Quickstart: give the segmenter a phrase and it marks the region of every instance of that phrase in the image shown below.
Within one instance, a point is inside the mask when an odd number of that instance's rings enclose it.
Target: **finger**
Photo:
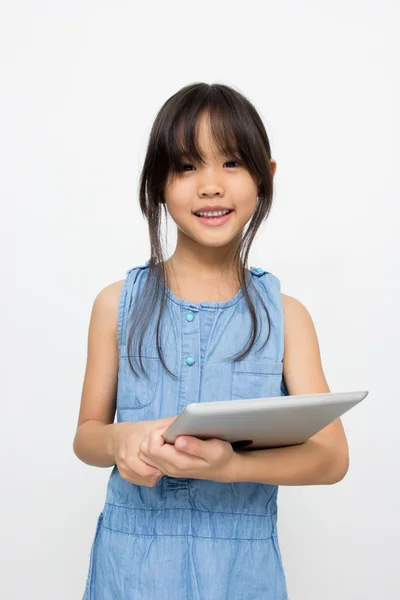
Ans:
[[[156,470],[160,470],[159,464],[157,460],[152,458],[145,455],[141,452],[139,450],[138,455],[138,457],[141,462],[151,468]]]
[[[150,463],[157,457],[157,449],[160,445],[156,442],[151,442],[150,435],[149,433],[140,443],[138,449],[138,454],[141,458],[143,456],[144,460]]]
[[[204,468],[205,462],[203,459],[185,454],[174,449],[174,446],[167,444],[163,447],[166,449],[161,458],[152,459],[152,463],[156,466],[165,474],[172,477],[186,477],[188,472],[195,472],[200,469]]]
[[[155,462],[156,457],[153,456],[149,450],[148,443],[149,437],[147,436],[139,445],[137,452],[137,456],[143,463],[148,465],[159,470],[159,466],[157,462]]]
[[[220,450],[221,440],[216,439],[204,440],[191,436],[178,436],[175,442],[175,447],[179,450],[186,453],[203,459],[208,462],[211,460],[215,460],[215,455]]]
[[[162,476],[162,474],[159,476],[141,476],[136,473],[122,472],[121,475],[124,479],[130,483],[137,485],[147,485],[151,487],[159,482]]]
[[[162,436],[162,430],[158,428],[151,430],[147,439],[147,449],[144,443],[143,448],[144,452],[154,457],[159,456],[160,450],[164,446],[165,442],[164,438]]]
[[[152,465],[147,457],[138,455],[139,463],[136,469],[140,476],[144,477],[159,476],[163,474],[158,465],[154,463]]]
[[[167,417],[163,419],[164,423],[169,425],[170,424],[178,418],[179,414],[176,414],[169,417]]]
[[[177,418],[180,415],[176,415],[174,416],[169,418],[165,420],[162,421],[164,422],[160,425],[156,426],[153,430],[160,432],[160,434],[167,430],[171,425]]]
[[[149,435],[147,434],[142,440],[139,445],[139,449],[143,454],[147,454],[148,452]]]
[[[200,468],[204,465],[205,462],[203,458],[195,455],[190,455],[175,448],[176,447],[172,444],[165,443],[158,451],[157,455],[153,458],[157,463],[180,470]]]

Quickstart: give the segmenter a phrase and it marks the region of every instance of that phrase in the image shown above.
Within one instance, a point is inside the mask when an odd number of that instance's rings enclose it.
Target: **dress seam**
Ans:
[[[204,512],[210,514],[226,514],[238,516],[248,516],[264,518],[271,517],[277,514],[277,510],[271,513],[263,514],[241,512],[221,511],[213,511],[204,509],[200,509],[188,507],[177,507],[173,508],[169,507],[165,508],[161,507],[147,508],[143,508],[126,505],[122,505],[114,503],[109,502],[105,502],[106,505],[113,506],[120,508],[128,509],[138,511],[179,511],[186,510],[194,512]]]
[[[108,527],[103,523],[99,526],[109,531],[129,536],[155,538],[155,537],[182,538],[190,538],[210,540],[214,540],[237,541],[239,542],[244,541],[249,541],[253,542],[270,540],[277,537],[277,534],[272,534],[268,537],[252,538],[238,538],[228,537],[206,536],[198,536],[191,534],[160,534],[152,533],[148,534],[138,533],[134,533],[126,532]]]

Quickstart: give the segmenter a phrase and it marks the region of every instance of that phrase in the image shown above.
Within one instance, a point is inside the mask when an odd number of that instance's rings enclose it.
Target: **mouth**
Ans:
[[[202,216],[195,213],[194,212],[194,216],[202,223],[209,226],[218,226],[226,223],[230,219],[231,215],[234,211],[232,208],[228,210],[223,212],[227,213],[216,216]]]

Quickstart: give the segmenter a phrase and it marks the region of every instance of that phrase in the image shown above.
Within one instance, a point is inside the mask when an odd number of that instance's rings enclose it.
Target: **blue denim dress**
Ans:
[[[84,600],[287,600],[286,584],[277,535],[277,486],[250,482],[222,483],[213,481],[163,476],[153,488],[132,484],[121,478],[115,465],[108,483],[105,505],[99,517],[91,551]],[[180,299],[167,287],[167,306],[163,316],[161,337],[165,359],[172,372],[179,375],[179,379],[172,378],[162,366],[153,337],[145,340],[144,365],[151,380],[133,374],[129,367],[127,341],[129,317],[148,272],[148,260],[144,265],[129,269],[121,292],[118,316],[119,371],[118,376],[117,421],[142,421],[168,417],[179,413],[188,403],[288,395],[282,374],[284,343],[283,307],[279,279],[263,269],[251,267],[248,276],[268,307],[271,330],[269,342],[260,350],[268,332],[268,318],[254,290],[250,291],[261,325],[260,335],[250,353],[241,362],[233,363],[231,357],[245,347],[251,330],[251,318],[242,290],[226,302],[203,302],[198,304]]]

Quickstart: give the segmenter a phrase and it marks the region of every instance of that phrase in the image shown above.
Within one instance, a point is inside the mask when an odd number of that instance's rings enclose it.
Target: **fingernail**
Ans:
[[[178,449],[183,449],[187,447],[187,444],[185,440],[178,439],[175,445],[176,445]]]

